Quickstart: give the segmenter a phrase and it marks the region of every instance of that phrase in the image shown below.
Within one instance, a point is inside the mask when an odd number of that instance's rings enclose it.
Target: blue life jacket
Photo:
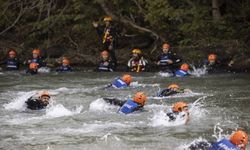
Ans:
[[[211,148],[208,149],[210,150],[240,150],[240,148],[239,148],[228,140],[229,139],[222,139],[222,140],[213,144]]]
[[[179,69],[179,71],[178,69],[175,73],[175,76],[179,77],[183,77],[188,75],[188,72],[184,71]]]
[[[125,82],[119,78],[115,79],[112,83],[112,86],[116,88],[123,88],[128,87],[127,83]]]
[[[19,63],[17,59],[15,58],[13,59],[7,59],[6,62],[6,69],[17,70],[19,69]]]
[[[160,60],[158,61],[160,61],[160,65],[164,66],[167,65],[168,65],[168,61],[171,60],[168,54],[163,54],[160,56]]]
[[[57,71],[62,72],[71,72],[72,70],[73,69],[69,66],[62,66],[64,65],[60,66],[57,70]]]
[[[120,108],[119,113],[128,114],[134,112],[137,107],[139,107],[139,105],[135,102],[130,99],[128,100],[127,101],[124,105],[123,103],[123,106]]]

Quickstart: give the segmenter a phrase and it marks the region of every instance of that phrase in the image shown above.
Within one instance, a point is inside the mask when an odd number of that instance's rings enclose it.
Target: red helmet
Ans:
[[[180,69],[186,71],[190,70],[189,69],[189,65],[187,63],[183,63],[185,64],[182,64]]]
[[[130,84],[132,80],[132,79],[131,75],[127,74],[126,74],[122,76],[122,80],[128,84]]]
[[[38,64],[34,62],[32,62],[31,64],[30,62],[29,69],[34,70],[38,69]]]
[[[16,54],[17,54],[15,50],[10,50],[8,53],[9,57],[11,55],[16,56]]]
[[[137,92],[134,97],[133,100],[138,103],[142,105],[143,107],[147,99],[147,96],[143,93],[145,92]]]
[[[238,145],[242,145],[243,143],[243,148],[245,148],[248,143],[248,137],[247,133],[241,130],[239,130],[235,132],[231,135],[230,140],[232,143],[238,146]]]
[[[162,46],[163,49],[169,49],[170,47],[170,45],[166,43],[165,42]]]
[[[179,85],[175,84],[172,84],[168,86],[169,89],[178,90],[180,88]]]
[[[70,65],[70,60],[66,58],[63,58],[62,63],[65,65]]]
[[[210,54],[208,57],[208,61],[211,62],[212,62],[216,61],[217,57],[217,55],[215,54]]]
[[[105,50],[101,52],[101,56],[109,56],[109,52]]]
[[[184,108],[189,106],[184,102],[178,102],[174,104],[172,109],[173,109],[174,112],[181,112],[183,109]]]
[[[40,56],[41,52],[39,49],[34,49],[32,52],[32,54],[36,54]]]

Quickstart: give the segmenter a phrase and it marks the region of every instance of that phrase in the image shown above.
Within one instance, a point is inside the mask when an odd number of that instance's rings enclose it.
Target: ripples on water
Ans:
[[[157,73],[133,74],[134,78],[130,88],[120,90],[116,89],[110,90],[104,90],[103,87],[121,73],[112,73],[103,74],[100,79],[100,74],[96,73],[45,74],[36,76],[24,76],[17,73],[13,75],[9,74],[1,74],[0,84],[0,102],[2,107],[0,109],[0,125],[1,129],[0,138],[0,149],[22,149],[26,150],[35,149],[53,150],[62,149],[169,149],[185,149],[191,144],[198,141],[215,141],[228,136],[234,130],[239,127],[246,129],[249,133],[249,102],[250,98],[249,89],[250,87],[249,74],[229,75],[230,74],[207,75],[203,74],[197,78],[176,78],[168,76],[167,73]],[[117,97],[123,99],[130,97],[139,90],[145,91],[149,97],[148,102],[143,112],[127,115],[117,114],[119,107],[109,105],[102,100],[102,97]],[[185,126],[182,120],[174,122],[168,122],[164,113],[175,101],[184,101],[188,103],[190,110],[190,121]],[[25,109],[25,100],[37,92],[42,89],[48,89],[52,96],[52,102],[46,110],[36,111],[30,111]],[[157,92],[172,82],[179,83],[182,87],[191,89],[192,92],[161,98],[155,96]]]

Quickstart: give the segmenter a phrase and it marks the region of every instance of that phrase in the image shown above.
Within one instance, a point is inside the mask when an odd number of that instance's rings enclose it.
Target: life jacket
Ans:
[[[240,150],[240,148],[239,148],[228,140],[229,139],[222,139],[221,141],[214,143],[210,149],[208,150]]]
[[[19,68],[19,62],[17,58],[12,58],[14,59],[8,58],[6,61],[6,69],[13,70],[18,70]]]
[[[64,72],[68,72],[72,71],[72,68],[69,66],[62,66],[64,65],[60,66],[57,70],[57,71]]]
[[[133,59],[133,58],[129,60],[128,65],[128,66],[130,69],[130,71],[134,72],[138,72],[145,71],[145,68],[148,62],[144,59],[142,58],[144,57],[141,58],[138,60]]]
[[[111,63],[110,65],[111,61],[101,61],[98,68],[98,71],[105,72],[110,72],[108,71],[113,72],[113,68],[110,67]],[[107,63],[109,64],[104,64]]]
[[[178,69],[175,73],[175,76],[179,77],[183,77],[188,75],[188,72],[184,71],[179,69],[179,71]]]
[[[28,99],[25,103],[27,104],[27,108],[33,110],[38,110],[46,108],[46,106],[49,104],[45,103],[44,103],[40,101],[39,100],[32,97]]]
[[[170,54],[161,54],[160,59],[159,61],[161,66],[165,66],[168,65],[168,61],[171,60],[172,60],[169,55]]]
[[[125,82],[119,78],[115,79],[112,83],[112,86],[116,88],[123,88],[128,87],[127,83]]]
[[[119,109],[119,113],[128,114],[133,112],[139,107],[141,106],[135,102],[134,101],[129,99],[130,100],[126,100],[128,101]]]

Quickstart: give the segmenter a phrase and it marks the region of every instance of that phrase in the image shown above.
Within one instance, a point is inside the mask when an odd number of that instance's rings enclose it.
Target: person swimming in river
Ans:
[[[50,94],[46,91],[42,91],[36,94],[37,95],[32,96],[29,98],[28,99],[25,103],[26,103],[28,109],[35,110],[45,109],[49,103],[50,99]]]
[[[64,57],[63,58],[61,63],[63,64],[55,70],[58,72],[72,72],[72,67],[70,65],[70,60],[68,58]]]
[[[147,97],[144,92],[137,92],[133,98],[134,99],[129,98],[128,100],[121,100],[114,98],[103,98],[103,100],[112,105],[120,106],[120,110],[119,108],[118,112],[124,114],[128,114],[132,113],[136,111],[141,111],[143,108],[147,100]]]
[[[185,120],[185,125],[188,122],[189,118],[189,114],[188,105],[184,102],[175,102],[177,103],[173,104],[172,108],[168,110],[166,114],[169,119],[170,122],[174,121],[178,118],[176,117],[179,117]]]
[[[132,76],[128,74],[124,74],[123,76],[115,79],[106,87],[108,88],[110,87],[119,88],[117,89],[121,88],[125,88],[129,86],[132,81]]]
[[[26,74],[28,74],[33,75],[38,74],[38,64],[33,62],[34,63],[30,63],[29,66],[28,70],[27,68]]]
[[[183,63],[180,67],[180,69],[176,70],[174,74],[176,77],[184,77],[189,75],[188,70],[189,72],[189,65],[187,63]]]
[[[5,69],[8,71],[18,70],[20,65],[20,62],[18,58],[17,57],[17,53],[16,51],[11,49],[11,50],[8,51],[8,56],[5,61],[0,63],[0,65],[5,65]]]
[[[180,88],[181,87],[177,84],[170,84],[168,87],[161,90],[157,94],[158,97],[165,97],[175,95],[181,93],[189,92],[192,90],[188,89],[184,89]]]
[[[230,139],[224,138],[219,141],[215,142],[208,142],[204,141],[193,143],[195,144],[190,145],[188,149],[191,150],[195,150],[199,149],[204,150],[246,150],[246,147],[248,143],[248,137],[247,133],[241,130],[236,130],[238,131],[233,132],[229,138]]]

